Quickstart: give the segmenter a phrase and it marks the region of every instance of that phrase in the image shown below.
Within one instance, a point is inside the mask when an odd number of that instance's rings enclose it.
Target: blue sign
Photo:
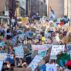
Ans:
[[[20,46],[14,47],[16,57],[19,58],[23,58],[24,57],[24,53],[23,46],[21,44]]]

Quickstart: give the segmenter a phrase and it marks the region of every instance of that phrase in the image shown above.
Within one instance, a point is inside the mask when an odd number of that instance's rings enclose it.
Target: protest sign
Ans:
[[[2,70],[3,62],[4,61],[0,60],[0,71]]]
[[[50,59],[58,59],[56,57],[60,52],[64,52],[65,48],[65,45],[53,45],[51,50]]]
[[[58,55],[60,52],[65,50],[65,45],[54,45],[52,46],[51,55]]]
[[[53,45],[47,44],[43,44],[45,45],[32,45],[32,51],[39,50],[47,50]]]
[[[28,67],[32,69],[32,71],[34,71],[38,65],[39,63],[43,58],[42,56],[38,55],[36,55]]]
[[[46,64],[46,71],[57,71],[57,68],[55,64]]]
[[[14,47],[16,57],[19,58],[23,58],[24,57],[24,53],[23,46],[21,44],[20,46]]]
[[[48,51],[40,50],[39,49],[38,53],[40,56],[45,57],[47,52]]]
[[[3,62],[6,58],[7,57],[7,53],[0,53],[0,61],[3,60]]]
[[[67,44],[67,50],[70,51],[71,51],[71,44]]]

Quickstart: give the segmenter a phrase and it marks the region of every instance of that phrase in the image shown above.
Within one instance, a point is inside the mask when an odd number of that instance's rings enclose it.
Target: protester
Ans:
[[[52,67],[54,66],[55,70],[53,71],[58,71],[63,70],[64,66],[65,68],[64,64],[65,64],[67,60],[70,60],[70,56],[67,53],[68,52],[67,49],[65,49],[66,51],[66,55],[61,49],[60,51],[62,51],[63,55],[64,56],[61,56],[57,57],[57,60],[51,60],[50,57],[51,59],[50,53],[51,55],[52,50],[51,50],[53,45],[62,45],[60,46],[65,45],[65,46],[69,43],[71,43],[71,39],[70,41],[71,38],[70,31],[69,31],[64,27],[63,29],[63,27],[67,22],[68,24],[69,19],[66,17],[64,17],[60,19],[61,18],[56,18],[54,10],[53,11],[51,7],[51,13],[50,18],[47,22],[44,18],[44,22],[43,23],[39,21],[43,21],[41,20],[43,19],[39,20],[40,18],[40,16],[38,15],[35,16],[35,14],[32,18],[34,21],[32,23],[30,22],[26,24],[23,25],[25,26],[20,26],[20,24],[18,23],[19,25],[16,25],[16,22],[13,18],[11,21],[12,27],[16,26],[15,29],[15,30],[10,27],[11,26],[6,25],[7,27],[3,27],[6,26],[3,24],[4,25],[0,25],[0,53],[7,53],[7,57],[5,58],[3,67],[2,71],[5,71],[5,69],[8,69],[8,71],[11,71],[9,70],[13,71],[13,68],[17,67],[22,68],[23,68],[27,69],[28,67],[31,63],[35,57],[37,55],[41,55],[38,57],[42,56],[43,58],[46,57],[47,57],[45,61],[44,59],[45,62],[39,66],[37,64],[37,68],[36,66],[35,71],[48,71],[48,67],[51,66],[49,67],[53,66]],[[43,47],[42,49],[42,46],[48,45],[49,43],[49,46],[47,46],[48,49],[45,49],[46,47],[45,48]],[[33,47],[31,46],[33,45],[38,46],[38,47],[39,48]],[[48,47],[50,46],[50,51],[49,49]],[[41,47],[40,49],[39,47],[40,45]],[[43,49],[43,52],[41,50]],[[35,20],[36,18],[36,22]],[[64,47],[66,48],[68,47]],[[41,51],[42,53],[40,53]],[[59,53],[61,52],[57,52]],[[36,61],[38,61],[37,59]],[[43,62],[42,60],[41,62]],[[47,60],[47,64],[46,62]],[[37,50],[34,50],[35,49]]]

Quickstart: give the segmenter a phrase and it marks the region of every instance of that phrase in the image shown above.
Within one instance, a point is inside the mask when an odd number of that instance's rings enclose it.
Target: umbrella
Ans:
[[[70,60],[64,65],[67,66],[70,70],[71,68],[71,60]]]

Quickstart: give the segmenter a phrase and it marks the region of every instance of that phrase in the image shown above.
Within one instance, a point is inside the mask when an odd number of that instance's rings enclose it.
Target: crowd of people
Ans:
[[[8,26],[10,25],[4,24],[0,24],[0,53],[7,53],[7,57],[5,59],[3,63],[2,71],[14,71],[12,70],[16,67],[26,69],[23,71],[31,71],[31,69],[27,67],[29,66],[29,65],[37,54],[38,54],[35,50],[33,53],[32,48],[32,44],[37,45],[41,45],[48,44],[53,45],[51,44],[56,45],[63,45],[67,46],[66,45],[71,43],[71,28],[68,24],[69,19],[65,16],[62,18],[58,18],[53,20],[52,16],[49,20],[47,19],[34,20],[31,22],[26,23],[28,24],[20,25],[19,23],[16,25],[12,27]],[[53,64],[53,65],[55,64],[57,68],[58,69],[54,71],[64,71],[63,69],[67,68],[65,66],[65,64],[62,66],[58,64],[56,60],[50,60],[50,54],[51,50],[50,48],[47,52],[47,56],[45,56],[41,62],[40,62],[35,70],[36,71],[47,71],[46,68],[49,64]],[[22,45],[23,47],[23,57],[20,58],[16,56],[15,51],[15,49],[13,48],[20,46],[18,45]],[[69,52],[67,51],[67,47],[65,47],[65,49],[64,53],[65,53]],[[70,60],[70,58],[68,58],[68,54],[67,56],[68,60]],[[21,52],[20,49],[19,52]],[[64,52],[59,52],[62,53]]]

